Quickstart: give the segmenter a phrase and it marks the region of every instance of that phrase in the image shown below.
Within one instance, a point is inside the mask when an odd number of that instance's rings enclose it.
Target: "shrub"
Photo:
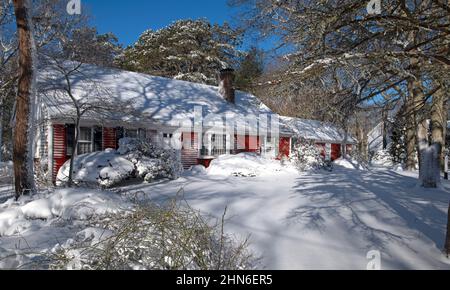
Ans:
[[[256,261],[247,248],[247,240],[239,243],[232,237],[224,233],[224,215],[221,220],[212,224],[210,219],[206,219],[186,203],[174,200],[165,206],[160,206],[150,203],[142,204],[131,212],[115,214],[94,222],[88,230],[83,232],[74,239],[61,246],[52,249],[50,257],[50,269],[103,269],[112,270],[145,269],[162,270],[166,269],[177,270],[221,270],[250,269],[255,266]]]
[[[135,164],[137,171],[139,177],[143,178],[146,182],[150,182],[158,178],[164,178],[177,179],[183,170],[183,168],[179,156],[175,150],[167,149],[162,148],[153,144],[149,141],[145,140],[130,138],[124,138],[119,141],[119,147],[118,152],[126,159]]]
[[[324,159],[319,149],[314,142],[301,138],[299,138],[292,151],[292,155],[291,160],[300,171],[308,171],[312,170],[323,169],[325,165]]]

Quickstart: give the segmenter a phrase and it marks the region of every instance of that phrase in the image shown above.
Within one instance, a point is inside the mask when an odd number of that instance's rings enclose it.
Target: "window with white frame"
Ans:
[[[172,133],[163,133],[162,136],[163,146],[166,148],[172,148],[172,140],[174,136]]]
[[[78,149],[77,153],[78,155],[90,153],[92,152],[93,138],[93,133],[92,128],[86,127],[81,127],[80,130],[80,134],[78,140]]]
[[[208,155],[215,156],[224,155],[229,153],[229,149],[227,147],[227,135],[217,134],[209,134],[204,135],[204,140],[207,140],[203,144],[201,151],[201,155],[206,156],[210,156]],[[209,136],[206,139],[205,138],[205,136]]]

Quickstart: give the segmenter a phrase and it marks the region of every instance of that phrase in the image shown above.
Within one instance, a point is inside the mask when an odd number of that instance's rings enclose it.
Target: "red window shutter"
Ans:
[[[108,149],[117,149],[116,134],[116,129],[114,128],[103,128],[103,150]]]
[[[62,166],[67,160],[66,151],[66,126],[64,125],[53,125],[53,179],[54,183],[56,181],[56,177],[59,170]]]

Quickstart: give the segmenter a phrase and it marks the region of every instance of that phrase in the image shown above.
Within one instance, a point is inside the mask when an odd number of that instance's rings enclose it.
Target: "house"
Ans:
[[[184,168],[199,164],[207,166],[218,155],[246,152],[254,152],[269,158],[278,158],[289,157],[297,135],[315,141],[332,160],[338,158],[344,137],[340,130],[331,125],[315,121],[283,117],[276,115],[254,95],[240,91],[235,91],[233,84],[234,75],[232,69],[222,70],[219,74],[217,87],[114,69],[84,64],[68,76],[71,84],[72,95],[80,102],[86,103],[94,99],[100,103],[104,100],[117,105],[106,113],[86,112],[80,123],[81,129],[78,147],[74,149],[74,107],[67,93],[64,75],[50,66],[40,69],[38,76],[39,106],[37,116],[35,140],[36,150],[35,154],[36,162],[45,163],[51,171],[54,182],[59,169],[71,156],[76,149],[78,155],[102,150],[118,148],[118,140],[124,137],[142,138],[163,146],[178,149]],[[349,147],[356,142],[350,138],[345,142]],[[74,62],[65,62],[66,67],[74,66]],[[125,107],[132,107],[132,112],[125,110]]]
[[[377,151],[384,150],[388,148],[392,141],[393,121],[388,119],[386,122],[380,122],[367,134],[368,140],[368,151],[370,156],[373,156]]]
[[[280,116],[281,121],[292,130],[294,134],[291,138],[293,144],[295,144],[296,139],[299,136],[307,140],[313,140],[322,153],[322,156],[333,161],[341,157],[344,144],[345,144],[347,153],[352,153],[353,146],[358,142],[350,135],[348,135],[346,140],[344,132],[333,124],[313,120],[309,120]]]

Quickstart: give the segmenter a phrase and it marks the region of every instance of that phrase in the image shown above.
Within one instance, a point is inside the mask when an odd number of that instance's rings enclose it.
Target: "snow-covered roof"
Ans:
[[[309,120],[297,118],[280,116],[280,121],[293,131],[296,135],[300,136],[306,139],[313,140],[320,142],[343,142],[345,137],[343,130],[334,125],[330,123],[322,122],[314,120]],[[349,134],[347,138],[347,144],[353,144],[357,141]]]
[[[225,117],[236,126],[253,126],[253,122],[259,120],[261,115],[266,115],[268,120],[272,119],[275,114],[254,95],[240,91],[236,91],[235,104],[228,102],[220,95],[218,87],[138,73],[86,64],[82,64],[77,70],[70,75],[72,94],[80,103],[95,100],[101,103],[103,99],[111,103],[117,103],[118,107],[106,116],[87,113],[83,118],[95,120],[102,118],[109,118],[114,121],[149,123],[165,126],[179,127],[185,124],[191,124],[196,114],[195,109],[201,107],[203,115],[203,127],[223,126]],[[77,63],[67,61],[56,66],[54,62],[40,69],[38,75],[39,95],[46,108],[47,113],[51,119],[67,119],[74,116],[74,107],[68,94],[63,89],[66,85],[64,75],[59,71],[62,66],[67,72],[77,67]],[[291,135],[298,134],[308,139],[320,141],[343,141],[343,136],[335,126],[317,121],[280,117],[279,127],[281,135]],[[135,114],[131,115],[129,111],[121,110],[121,104],[131,105]]]
[[[116,69],[100,67],[84,63],[79,69],[70,76],[73,93],[76,99],[91,98],[95,95],[107,96],[107,98],[115,100],[119,103],[130,103],[139,114],[160,124],[175,126],[179,126],[180,122],[192,121],[195,107],[202,106],[203,116],[215,116],[221,118],[228,114],[235,115],[235,120],[242,120],[246,117],[258,116],[262,114],[272,114],[274,113],[256,97],[247,93],[236,91],[236,97],[235,104],[227,102],[218,92],[218,87],[137,73]],[[41,98],[46,105],[51,118],[61,118],[73,111],[73,106],[66,92],[53,89],[64,85],[63,74],[51,66],[39,70],[38,79],[40,90],[47,92],[41,94]],[[67,68],[74,66],[74,62],[66,62]]]

